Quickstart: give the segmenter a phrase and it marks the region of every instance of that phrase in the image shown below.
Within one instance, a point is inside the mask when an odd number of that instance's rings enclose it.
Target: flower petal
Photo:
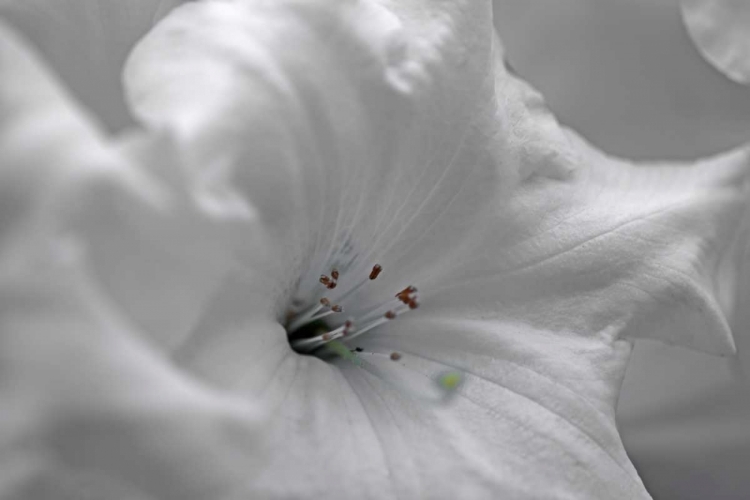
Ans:
[[[126,89],[135,113],[149,126],[175,129],[181,145],[200,167],[200,177],[218,197],[231,196],[249,201],[255,207],[274,238],[279,259],[287,263],[281,281],[289,282],[307,271],[320,276],[325,258],[344,249],[355,262],[349,275],[365,275],[382,255],[385,269],[440,216],[457,191],[471,192],[453,226],[459,229],[484,202],[489,191],[473,189],[501,174],[478,143],[487,142],[485,122],[491,118],[492,84],[490,76],[491,11],[489,2],[432,2],[427,10],[420,3],[336,2],[287,2],[207,2],[178,8],[137,47],[126,68]]]
[[[740,84],[750,84],[750,4],[742,0],[682,0],[681,7],[683,21],[693,41],[703,57],[728,78]]]
[[[4,244],[9,257],[20,259],[36,245],[48,238],[75,235],[83,240],[93,272],[107,291],[129,315],[163,347],[170,348],[190,331],[222,280],[235,264],[232,253],[238,223],[245,232],[253,233],[253,216],[245,212],[213,209],[210,213],[195,200],[200,196],[178,166],[184,163],[165,134],[153,138],[135,134],[124,140],[116,153],[63,89],[35,63],[23,63],[20,59],[34,56],[8,45],[2,93],[5,124],[2,137],[4,218],[7,222],[8,240]]]
[[[268,468],[253,485],[255,496],[267,498],[371,497],[376,498],[554,498],[648,498],[620,443],[611,414],[602,413],[586,397],[567,388],[568,379],[561,382],[513,362],[495,358],[501,348],[493,337],[503,332],[488,328],[484,337],[496,346],[481,354],[470,336],[468,350],[459,342],[465,332],[455,330],[456,323],[443,329],[435,322],[436,336],[453,329],[455,344],[446,350],[444,343],[415,345],[421,354],[406,352],[398,363],[391,360],[387,349],[359,355],[384,371],[401,370],[404,375],[388,381],[352,365],[331,366],[311,357],[289,357],[280,365],[274,380],[267,388],[266,401],[275,416],[266,430],[271,443],[267,457]],[[609,349],[591,342],[584,342],[603,364],[594,371],[576,367],[576,373],[588,373],[580,387],[617,386],[630,346],[624,341]],[[418,379],[436,385],[435,375],[445,369],[449,357],[451,364],[465,368],[462,385],[445,401],[427,401],[404,390]],[[567,370],[582,361],[571,348],[571,354],[556,364],[560,372],[571,375]],[[481,325],[465,325],[473,337]],[[511,346],[517,338],[509,332],[503,336]],[[430,359],[435,352],[444,362]],[[595,373],[608,380],[595,380]]]
[[[132,298],[134,291],[117,285],[129,271],[144,282],[137,283],[140,294],[151,295],[144,283],[154,284],[156,295],[183,292],[176,301],[167,296],[165,310],[169,315],[200,307],[225,269],[205,261],[221,256],[221,245],[206,244],[214,234],[201,231],[200,218],[189,214],[157,177],[114,151],[50,76],[42,70],[36,56],[0,21],[0,179],[2,218],[0,225],[1,371],[0,401],[4,409],[0,431],[0,496],[7,498],[79,498],[90,495],[99,498],[222,498],[235,493],[258,467],[257,454],[261,442],[259,410],[248,400],[217,394],[179,370],[156,350],[142,327],[175,329],[175,325],[159,325],[148,315],[132,316],[138,309]],[[125,264],[128,270],[106,269],[102,266]],[[149,278],[154,262],[165,266]],[[123,241],[123,248],[111,247],[114,241]],[[172,261],[160,260],[167,253]]]
[[[731,354],[733,346],[721,302],[727,291],[720,289],[719,268],[731,258],[736,274],[738,261],[733,250],[746,200],[744,181],[750,168],[750,150],[746,147],[693,163],[636,164],[603,155],[570,130],[559,127],[536,92],[512,76],[501,76],[504,91],[509,97],[505,115],[509,138],[508,159],[516,158],[529,173],[510,197],[497,201],[463,245],[445,254],[444,275],[431,277],[437,286],[424,297],[447,317],[468,305],[474,317],[510,317],[546,328],[567,328],[580,334],[595,335],[610,328],[629,336],[646,336],[715,353]]]
[[[121,81],[122,68],[126,57],[132,47],[159,19],[185,0],[131,0],[124,2],[113,0],[1,0],[0,5],[0,16],[15,27],[40,50],[46,60],[79,100],[86,104],[110,130],[118,130],[132,123],[132,119],[124,103]]]

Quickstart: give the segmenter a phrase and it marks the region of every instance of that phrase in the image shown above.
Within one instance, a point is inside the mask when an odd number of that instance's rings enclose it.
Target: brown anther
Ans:
[[[411,299],[407,304],[409,308],[409,309],[413,310],[419,307],[419,302],[415,299]]]
[[[331,310],[337,313],[339,313],[343,311],[343,308],[339,305],[333,305],[331,308]]]
[[[330,284],[332,281],[330,277],[326,275],[321,275],[319,279],[320,283],[330,288]]]
[[[330,306],[330,300],[324,297],[320,299],[320,304],[327,307]]]
[[[391,352],[390,358],[391,360],[396,361],[400,360],[402,356],[397,352],[393,352],[392,354]]]
[[[337,284],[337,282],[335,281],[331,281],[326,285],[328,289],[332,289],[336,288]]]
[[[392,319],[396,318],[396,314],[394,311],[390,310],[389,311],[385,313],[384,317],[388,319]]]
[[[372,280],[376,279],[382,271],[382,267],[378,264],[377,264],[375,265],[374,265],[369,276],[369,279]]]
[[[413,286],[409,286],[394,296],[400,300],[400,301],[407,305],[413,299],[409,296],[417,292],[417,288]]]
[[[334,280],[338,280],[339,276],[339,271],[335,268],[333,268],[331,272],[331,276]]]
[[[353,325],[353,323],[351,320],[347,320],[344,324],[344,328],[342,334],[344,336],[348,335],[350,329]]]

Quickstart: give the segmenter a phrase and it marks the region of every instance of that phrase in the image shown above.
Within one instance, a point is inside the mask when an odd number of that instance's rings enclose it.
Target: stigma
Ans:
[[[306,301],[309,305],[287,315],[286,330],[290,338],[290,344],[295,351],[305,354],[310,354],[333,343],[347,345],[353,340],[376,329],[382,325],[396,319],[403,314],[419,307],[417,287],[411,285],[398,292],[389,299],[365,308],[357,317],[347,317],[343,314],[356,292],[379,277],[383,271],[382,265],[375,264],[369,273],[358,280],[349,280],[353,283],[346,289],[336,289],[342,273],[336,268],[330,269],[328,273],[320,275],[317,294],[313,299]],[[351,308],[361,311],[362,307]]]

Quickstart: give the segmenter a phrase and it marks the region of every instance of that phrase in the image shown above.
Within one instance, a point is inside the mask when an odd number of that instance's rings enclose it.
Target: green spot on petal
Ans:
[[[448,372],[443,374],[439,377],[438,382],[443,389],[448,390],[452,390],[456,389],[461,382],[463,378],[460,372]]]

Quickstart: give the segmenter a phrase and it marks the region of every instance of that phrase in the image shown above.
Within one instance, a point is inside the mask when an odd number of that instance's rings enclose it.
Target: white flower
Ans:
[[[140,42],[125,68],[125,91],[140,127],[108,138],[75,105],[11,28],[0,28],[0,148],[2,341],[2,400],[0,490],[8,498],[466,498],[649,498],[616,433],[614,406],[634,336],[646,336],[723,355],[734,350],[721,305],[729,295],[715,281],[718,267],[733,265],[732,244],[744,205],[743,181],[750,163],[746,148],[691,164],[636,165],[603,155],[553,119],[538,94],[505,69],[488,1],[217,1],[189,3],[175,10]],[[293,352],[289,342],[302,312],[324,297],[344,311],[324,317],[331,332],[353,317],[343,356],[325,358]],[[404,315],[416,295],[386,303],[411,284],[418,288],[421,307]],[[391,309],[398,316],[355,338],[371,320]]]

